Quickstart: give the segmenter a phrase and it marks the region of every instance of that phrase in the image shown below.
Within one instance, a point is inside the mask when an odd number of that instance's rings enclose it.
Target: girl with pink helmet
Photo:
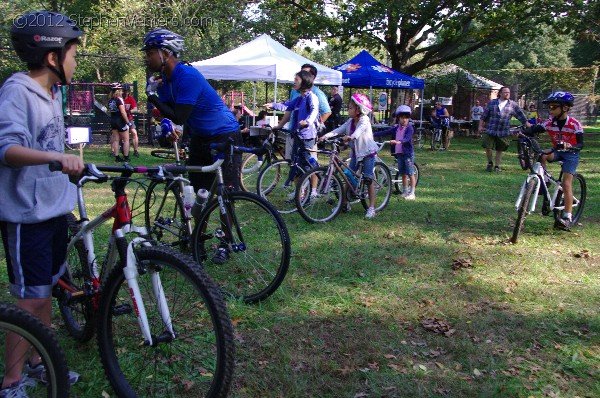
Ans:
[[[348,143],[351,149],[351,155],[350,168],[355,171],[358,169],[358,162],[362,161],[364,165],[363,170],[364,180],[368,187],[369,201],[369,207],[366,213],[365,217],[369,219],[375,216],[374,202],[375,200],[375,186],[371,183],[375,173],[373,173],[378,146],[374,140],[369,114],[372,110],[371,102],[365,95],[357,93],[352,95],[348,105],[348,112],[349,118],[343,125],[324,135],[319,139],[321,140],[336,136],[344,136],[344,142]],[[349,205],[345,203],[345,209],[349,211]]]

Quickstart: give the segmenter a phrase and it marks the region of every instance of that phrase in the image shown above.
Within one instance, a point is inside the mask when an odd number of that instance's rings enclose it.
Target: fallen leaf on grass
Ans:
[[[460,258],[456,259],[452,259],[452,268],[453,270],[457,270],[465,268],[470,268],[473,266],[472,261],[471,259],[465,258]]]
[[[442,388],[438,388],[433,390],[433,392],[436,394],[443,395],[447,395],[449,394],[451,390]]]
[[[457,331],[451,327],[447,322],[440,320],[436,318],[428,318],[421,321],[421,324],[426,330],[431,331],[437,334],[442,334],[447,337],[451,336]]]
[[[590,258],[590,254],[589,250],[582,250],[581,252],[577,253],[574,254],[574,257],[577,258]]]
[[[476,368],[473,370],[473,374],[475,377],[479,377],[482,376],[482,372],[480,371]]]

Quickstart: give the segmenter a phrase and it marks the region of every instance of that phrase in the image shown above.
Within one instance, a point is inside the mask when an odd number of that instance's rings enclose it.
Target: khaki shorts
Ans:
[[[490,149],[502,152],[508,150],[511,140],[511,136],[501,136],[503,137],[488,135],[490,134],[483,134],[482,139],[482,147],[486,149]]]

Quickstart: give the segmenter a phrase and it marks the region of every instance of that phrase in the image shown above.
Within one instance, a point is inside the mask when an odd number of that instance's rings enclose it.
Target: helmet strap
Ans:
[[[57,54],[58,58],[58,69],[50,65],[44,65],[59,78],[62,85],[66,85],[67,83],[63,65],[64,57],[64,52],[61,48],[61,50],[55,50]]]

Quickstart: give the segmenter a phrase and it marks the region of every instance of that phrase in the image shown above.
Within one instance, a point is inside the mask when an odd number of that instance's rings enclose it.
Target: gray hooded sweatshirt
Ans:
[[[7,165],[5,157],[6,152],[11,146],[16,145],[43,151],[64,152],[65,131],[62,106],[62,96],[59,88],[54,85],[52,97],[35,81],[25,73],[17,73],[9,78],[0,89],[0,220],[16,223],[30,224],[48,220],[54,217],[69,213],[74,209],[76,201],[76,190],[74,185],[69,183],[68,176],[59,171],[52,173],[46,165],[15,167]]]

